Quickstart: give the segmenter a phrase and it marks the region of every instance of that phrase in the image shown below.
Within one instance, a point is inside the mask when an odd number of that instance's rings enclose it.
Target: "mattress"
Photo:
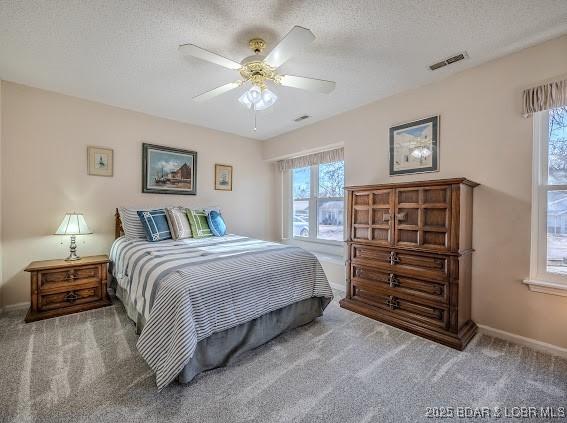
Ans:
[[[332,298],[332,292],[319,261],[310,253],[297,247],[257,240],[236,235],[220,237],[156,242],[118,238],[111,248],[112,273],[117,285],[117,292],[125,304],[129,314],[142,327],[137,346],[142,356],[155,373],[158,389],[162,389],[180,375],[185,382],[188,378],[186,371],[197,350],[202,349],[202,341],[214,335],[233,329],[254,341],[247,345],[237,336],[232,338],[232,345],[242,345],[244,350],[258,346],[258,342],[266,342],[282,331],[304,323],[320,314]],[[210,356],[221,357],[209,363],[222,365],[234,357],[222,357],[222,345],[216,342],[217,350],[210,349]],[[281,327],[272,327],[278,312],[284,314],[286,323]],[[254,328],[263,330],[263,335],[255,337]],[[201,358],[206,349],[199,353]]]

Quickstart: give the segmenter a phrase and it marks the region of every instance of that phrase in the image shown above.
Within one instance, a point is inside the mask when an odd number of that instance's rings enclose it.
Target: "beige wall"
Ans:
[[[273,173],[270,165],[261,159],[261,142],[203,128],[125,110],[7,82],[2,82],[3,99],[2,210],[3,235],[4,305],[29,301],[29,278],[22,270],[32,260],[66,257],[69,239],[52,235],[66,211],[79,211],[84,213],[93,235],[79,237],[78,248],[81,255],[107,253],[114,237],[114,208],[121,205],[158,206],[181,204],[192,207],[221,206],[231,232],[272,240],[275,234],[272,218],[274,214],[271,190]],[[141,141],[198,151],[198,196],[141,194]],[[88,145],[114,148],[114,178],[87,176],[86,149]],[[234,190],[230,192],[214,191],[213,186],[214,162],[234,165]]]
[[[264,146],[264,158],[271,159],[331,144],[345,142],[345,184],[351,185],[464,176],[482,184],[475,192],[474,219],[473,315],[476,323],[567,348],[567,298],[532,292],[520,281],[529,275],[532,132],[532,121],[521,117],[521,90],[551,77],[567,73],[567,37],[562,37],[458,74],[443,81],[400,94],[270,140]],[[441,115],[440,154],[440,173],[398,177],[388,177],[388,129],[392,125],[437,114]],[[281,185],[275,182],[274,186],[277,191]]]
[[[3,119],[2,118],[3,114],[2,110],[2,80],[0,80],[0,312],[3,307],[3,298],[2,294],[3,280],[3,270],[2,261],[3,253],[2,246],[3,242],[2,235],[2,151],[3,147],[2,126]]]

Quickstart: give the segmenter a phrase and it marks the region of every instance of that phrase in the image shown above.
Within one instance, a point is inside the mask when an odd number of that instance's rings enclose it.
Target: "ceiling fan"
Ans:
[[[268,89],[267,81],[279,85],[323,93],[331,93],[336,86],[336,82],[291,75],[280,75],[277,70],[282,65],[295,54],[315,39],[314,34],[308,29],[295,25],[282,40],[265,57],[262,53],[266,46],[265,40],[258,38],[249,40],[249,47],[253,50],[254,54],[245,58],[239,63],[191,44],[180,45],[179,50],[182,54],[198,58],[224,67],[229,69],[238,70],[242,79],[228,83],[192,98],[199,102],[208,100],[234,89],[250,81],[252,87],[239,98],[240,103],[254,111],[266,109],[275,103],[277,96]]]

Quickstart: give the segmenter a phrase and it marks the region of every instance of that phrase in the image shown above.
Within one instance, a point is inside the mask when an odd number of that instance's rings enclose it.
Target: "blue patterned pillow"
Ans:
[[[211,210],[207,215],[207,219],[210,229],[214,236],[224,236],[226,233],[226,225],[219,211]]]
[[[172,238],[165,211],[164,209],[156,209],[158,210],[140,211],[137,212],[145,232],[147,240],[152,242],[164,240]]]

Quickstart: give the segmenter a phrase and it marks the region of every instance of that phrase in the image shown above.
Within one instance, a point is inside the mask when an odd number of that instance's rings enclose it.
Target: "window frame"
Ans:
[[[309,168],[310,176],[310,194],[308,199],[310,212],[308,224],[309,226],[309,237],[295,236],[293,228],[293,217],[294,219],[293,207],[295,199],[293,186],[293,174],[295,169],[290,169],[289,174],[290,193],[289,197],[288,224],[289,238],[295,241],[323,244],[334,246],[339,246],[343,244],[345,239],[345,230],[346,216],[343,212],[343,222],[342,241],[318,238],[318,211],[319,189],[319,164],[315,164],[310,166],[304,166]],[[332,199],[337,199],[342,198],[344,205],[345,197],[343,189],[343,197],[329,197]],[[342,161],[344,164],[344,160],[337,160],[337,162]]]
[[[534,291],[567,296],[567,274],[563,275],[547,271],[547,208],[548,192],[553,191],[567,191],[567,184],[548,184],[549,124],[549,111],[533,113],[533,140],[532,179],[532,202],[531,225],[530,272],[529,279],[523,280]]]

